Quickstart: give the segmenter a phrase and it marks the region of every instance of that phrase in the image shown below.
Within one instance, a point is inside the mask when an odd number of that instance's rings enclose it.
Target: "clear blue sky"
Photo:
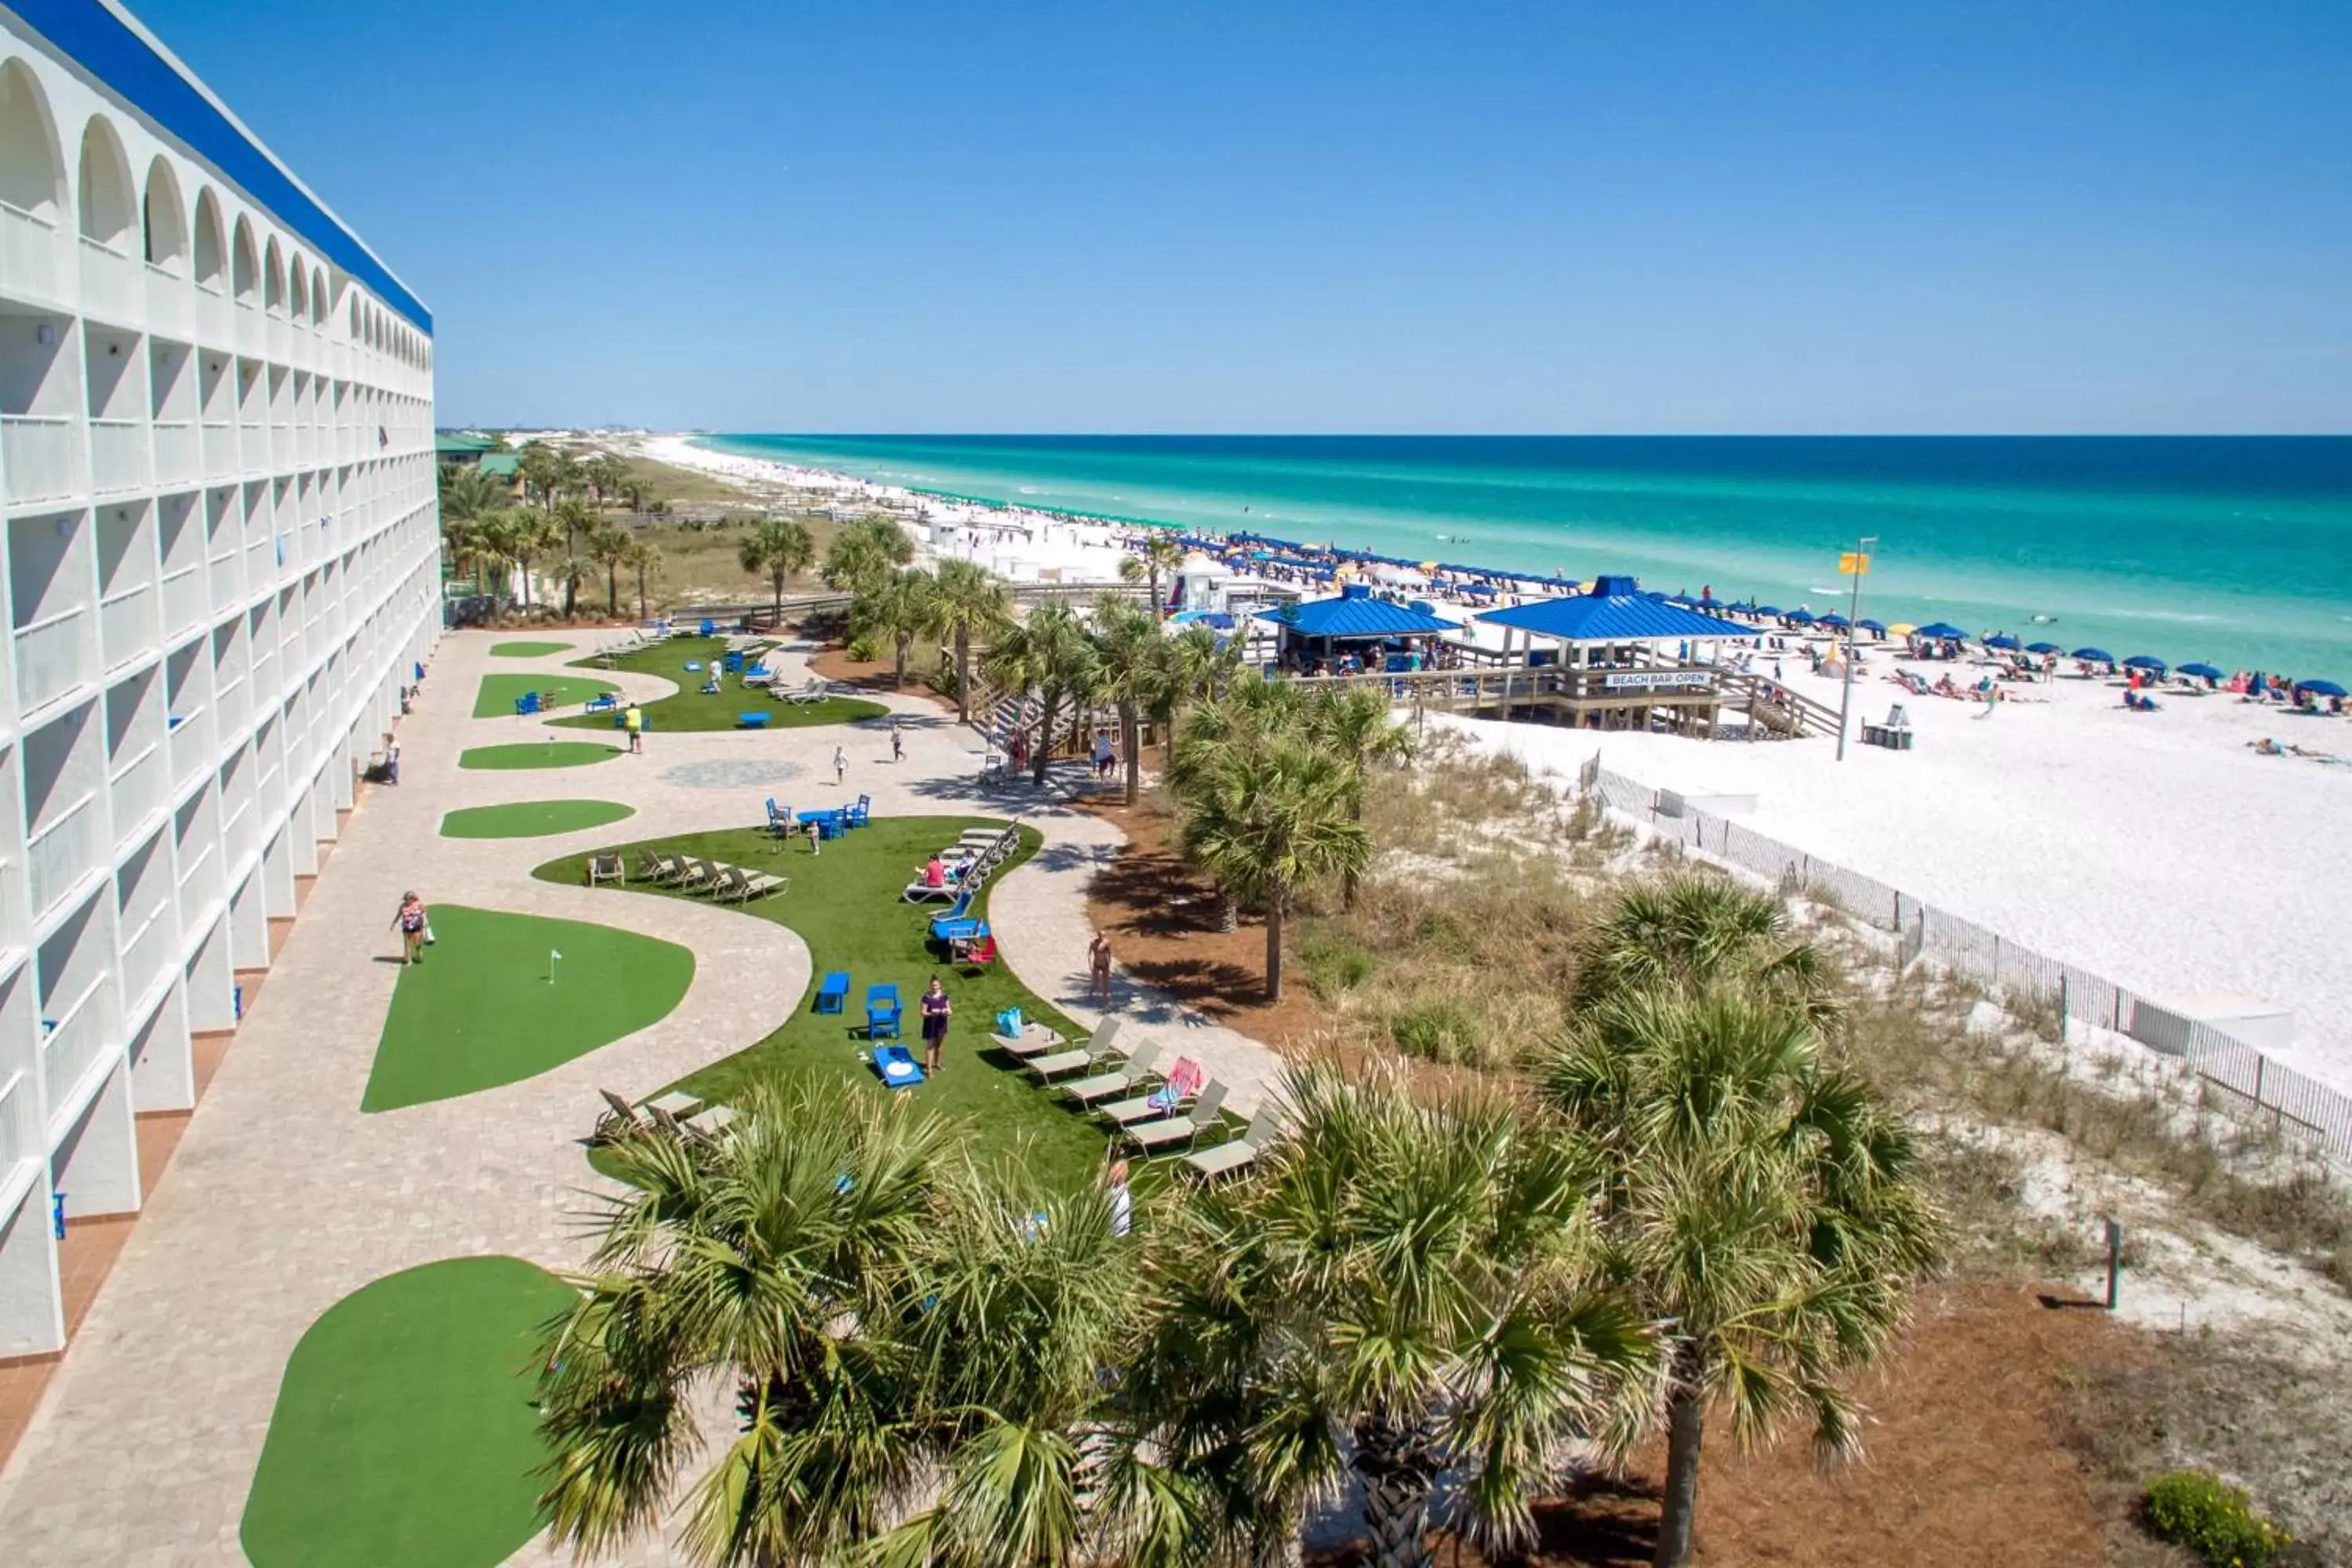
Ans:
[[[777,431],[2352,431],[2352,5],[2337,0],[1786,4],[1433,0],[778,4],[508,0],[133,0],[134,7],[436,310],[444,422],[614,423]]]

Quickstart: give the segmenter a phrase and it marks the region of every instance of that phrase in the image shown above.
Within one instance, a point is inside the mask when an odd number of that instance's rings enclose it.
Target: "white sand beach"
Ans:
[[[1605,766],[1655,788],[1758,797],[1743,824],[2158,1000],[2191,994],[2238,993],[2294,1010],[2294,1045],[2270,1054],[2315,1079],[2352,1093],[2352,764],[2256,753],[2249,743],[2263,738],[2352,760],[2352,722],[2249,707],[2227,693],[2165,697],[2157,713],[2126,712],[2117,685],[2064,679],[2027,688],[1986,718],[1978,703],[1907,696],[1885,679],[1897,661],[1880,648],[1854,689],[1856,724],[1902,700],[1917,732],[1916,749],[1900,753],[1854,745],[1841,763],[1830,741],[1706,743],[1664,735],[1579,731],[1499,721],[1443,720],[1542,769],[1568,775],[1598,750]],[[843,505],[900,508],[928,556],[940,541],[1016,580],[1112,581],[1123,531],[1034,512],[950,507],[852,477],[710,452],[681,436],[645,439],[646,456],[745,481],[830,494]],[[1840,691],[1793,651],[1781,660],[1788,685],[1834,706]],[[956,517],[955,534],[916,523],[919,502],[933,520]],[[1914,668],[1973,680],[1976,668],[1931,664]]]

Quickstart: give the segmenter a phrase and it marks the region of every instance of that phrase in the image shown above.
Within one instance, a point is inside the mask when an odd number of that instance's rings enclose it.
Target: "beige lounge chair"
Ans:
[[[709,862],[691,857],[682,858],[680,874],[674,884],[679,888],[707,892],[714,883],[716,877],[715,869]]]
[[[638,875],[641,881],[661,884],[668,882],[680,874],[681,867],[677,857],[648,849],[640,851]]]
[[[1278,1110],[1270,1104],[1262,1107],[1239,1138],[1188,1154],[1181,1163],[1207,1180],[1242,1171],[1251,1164],[1280,1132],[1280,1119]]]
[[[755,899],[783,892],[788,889],[788,879],[772,874],[748,872],[740,868],[727,866],[719,868],[721,874],[719,885],[715,889],[715,896],[720,900],[746,903]]]
[[[1118,1136],[1133,1143],[1146,1156],[1174,1151],[1180,1144],[1189,1150],[1203,1130],[1217,1124],[1227,1089],[1222,1082],[1212,1080],[1186,1113],[1124,1126]]]
[[[1044,1079],[1086,1067],[1113,1053],[1120,1025],[1118,1018],[1107,1016],[1101,1020],[1085,1047],[1046,1055],[1019,1049],[1009,1045],[1007,1048],[1025,1058],[1024,1066]]]
[[[612,882],[625,886],[627,879],[625,865],[622,855],[616,851],[592,855],[586,871],[586,879],[589,886],[593,887],[604,882]]]
[[[1163,1047],[1156,1040],[1146,1040],[1118,1067],[1061,1085],[1058,1092],[1082,1105],[1092,1105],[1140,1087],[1151,1078]]]

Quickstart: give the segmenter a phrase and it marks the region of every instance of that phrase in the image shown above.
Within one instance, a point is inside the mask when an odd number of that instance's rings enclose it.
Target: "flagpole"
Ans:
[[[1848,725],[1853,675],[1860,585],[1869,565],[1869,552],[1877,542],[1876,535],[1859,538],[1853,561],[1853,584],[1846,632],[1846,656],[1844,660],[1839,730],[1835,760],[1843,762],[1846,754]]]

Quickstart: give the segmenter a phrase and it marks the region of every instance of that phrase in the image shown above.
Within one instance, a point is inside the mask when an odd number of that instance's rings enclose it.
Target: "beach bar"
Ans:
[[[1643,594],[1633,577],[1601,575],[1583,593],[1541,598],[1476,616],[1479,622],[1503,630],[1503,664],[1550,672],[1540,685],[1555,720],[1580,728],[1648,730],[1658,720],[1675,732],[1713,734],[1727,696],[1756,696],[1752,679],[1729,680],[1724,645],[1753,641],[1759,634],[1748,626]]]
[[[1278,634],[1278,668],[1297,674],[1329,674],[1358,669],[1375,673],[1387,668],[1392,656],[1406,668],[1420,668],[1434,638],[1460,629],[1458,623],[1439,617],[1423,605],[1402,605],[1375,597],[1369,584],[1349,584],[1337,597],[1294,604],[1259,613],[1258,619],[1274,626]]]

